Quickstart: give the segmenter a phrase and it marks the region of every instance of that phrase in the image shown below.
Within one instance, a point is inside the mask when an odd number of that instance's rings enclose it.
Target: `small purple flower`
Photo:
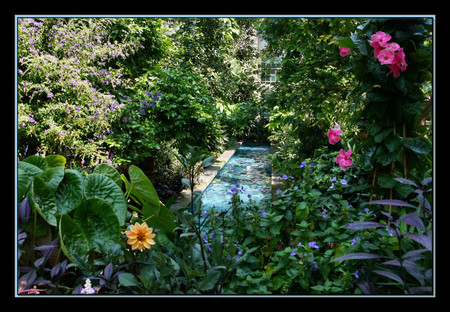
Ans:
[[[248,194],[247,197],[250,198],[251,198],[251,194]]]
[[[302,164],[299,166],[299,168],[303,168],[307,165],[306,164],[304,161],[300,163]]]
[[[243,251],[242,249],[239,249],[238,252],[239,255],[242,255]]]
[[[238,193],[237,192],[237,189],[234,187],[231,188],[231,193],[234,194]]]
[[[319,249],[320,247],[315,243],[317,242],[312,241],[314,242],[309,242],[309,247],[312,248]]]
[[[285,181],[286,180],[288,179],[288,176],[284,174],[282,177]]]
[[[347,181],[344,179],[343,179],[340,181],[341,185],[348,185]]]
[[[144,115],[142,114],[145,114],[145,109],[142,107],[141,106],[139,110],[140,114]]]
[[[262,210],[260,210],[260,212],[262,215],[263,216],[267,216],[267,214]]]
[[[28,117],[28,121],[32,123],[36,124],[36,122],[32,117]]]
[[[290,253],[291,256],[295,256],[297,254],[297,250],[295,248],[292,253]]]

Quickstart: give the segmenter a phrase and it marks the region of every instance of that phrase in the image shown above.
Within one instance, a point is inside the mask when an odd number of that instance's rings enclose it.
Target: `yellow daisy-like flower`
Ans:
[[[156,244],[153,238],[157,235],[152,233],[154,228],[149,228],[145,222],[140,225],[137,221],[134,225],[130,225],[130,230],[125,233],[128,238],[127,244],[131,245],[132,250],[139,248],[142,252],[146,248],[150,250],[151,246]]]

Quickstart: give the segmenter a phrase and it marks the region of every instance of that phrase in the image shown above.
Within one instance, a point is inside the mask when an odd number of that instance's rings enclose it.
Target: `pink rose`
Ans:
[[[353,161],[351,160],[350,159],[352,153],[352,149],[347,152],[345,152],[342,148],[339,152],[339,154],[336,158],[336,163],[338,163],[341,169],[345,170],[345,169],[353,164]]]
[[[331,127],[329,131],[328,130],[327,135],[329,138],[329,143],[333,145],[338,142],[339,142],[340,138],[340,135],[342,132],[341,128],[340,130],[340,125],[336,123],[334,127]]]
[[[340,51],[340,56],[344,57],[348,55],[350,50],[352,49],[348,48],[339,47]]]

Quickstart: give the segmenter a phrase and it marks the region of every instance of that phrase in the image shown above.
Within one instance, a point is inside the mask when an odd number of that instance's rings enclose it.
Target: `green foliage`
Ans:
[[[46,18],[18,20],[18,143],[17,194],[19,282],[20,292],[33,292],[33,285],[50,294],[80,294],[88,278],[99,294],[382,294],[429,294],[433,292],[433,249],[432,133],[425,121],[430,121],[432,81],[432,19],[423,18],[392,19],[306,18],[175,18],[161,19]],[[199,201],[194,205],[194,186],[201,169],[210,166],[226,140],[226,133],[242,139],[270,140],[278,145],[272,157],[273,169],[283,174],[270,202],[241,201],[245,189],[235,186],[228,211],[203,210]],[[191,206],[175,210],[171,207],[174,197],[162,204],[159,190],[136,164],[151,159],[156,162],[160,181],[171,177],[191,190]],[[407,68],[396,77],[374,57],[371,36],[380,30],[389,34],[404,50]],[[254,77],[258,55],[251,41],[257,30],[268,43],[261,56],[266,60],[283,56],[276,83],[258,99]],[[125,231],[137,222],[152,227],[156,244],[145,250],[131,250]],[[335,162],[340,149],[351,150],[353,164],[343,171]],[[335,145],[329,144],[327,131],[338,122],[343,132]],[[339,47],[352,49],[346,57],[339,56]],[[122,165],[121,172],[109,164]]]

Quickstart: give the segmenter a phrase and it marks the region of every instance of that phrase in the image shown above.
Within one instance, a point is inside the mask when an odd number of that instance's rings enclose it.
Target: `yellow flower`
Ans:
[[[146,248],[150,250],[151,246],[156,244],[153,238],[157,235],[152,233],[154,228],[149,228],[145,222],[140,225],[137,221],[134,225],[130,225],[130,230],[125,233],[128,238],[127,244],[131,245],[133,250],[139,248],[142,252]]]

